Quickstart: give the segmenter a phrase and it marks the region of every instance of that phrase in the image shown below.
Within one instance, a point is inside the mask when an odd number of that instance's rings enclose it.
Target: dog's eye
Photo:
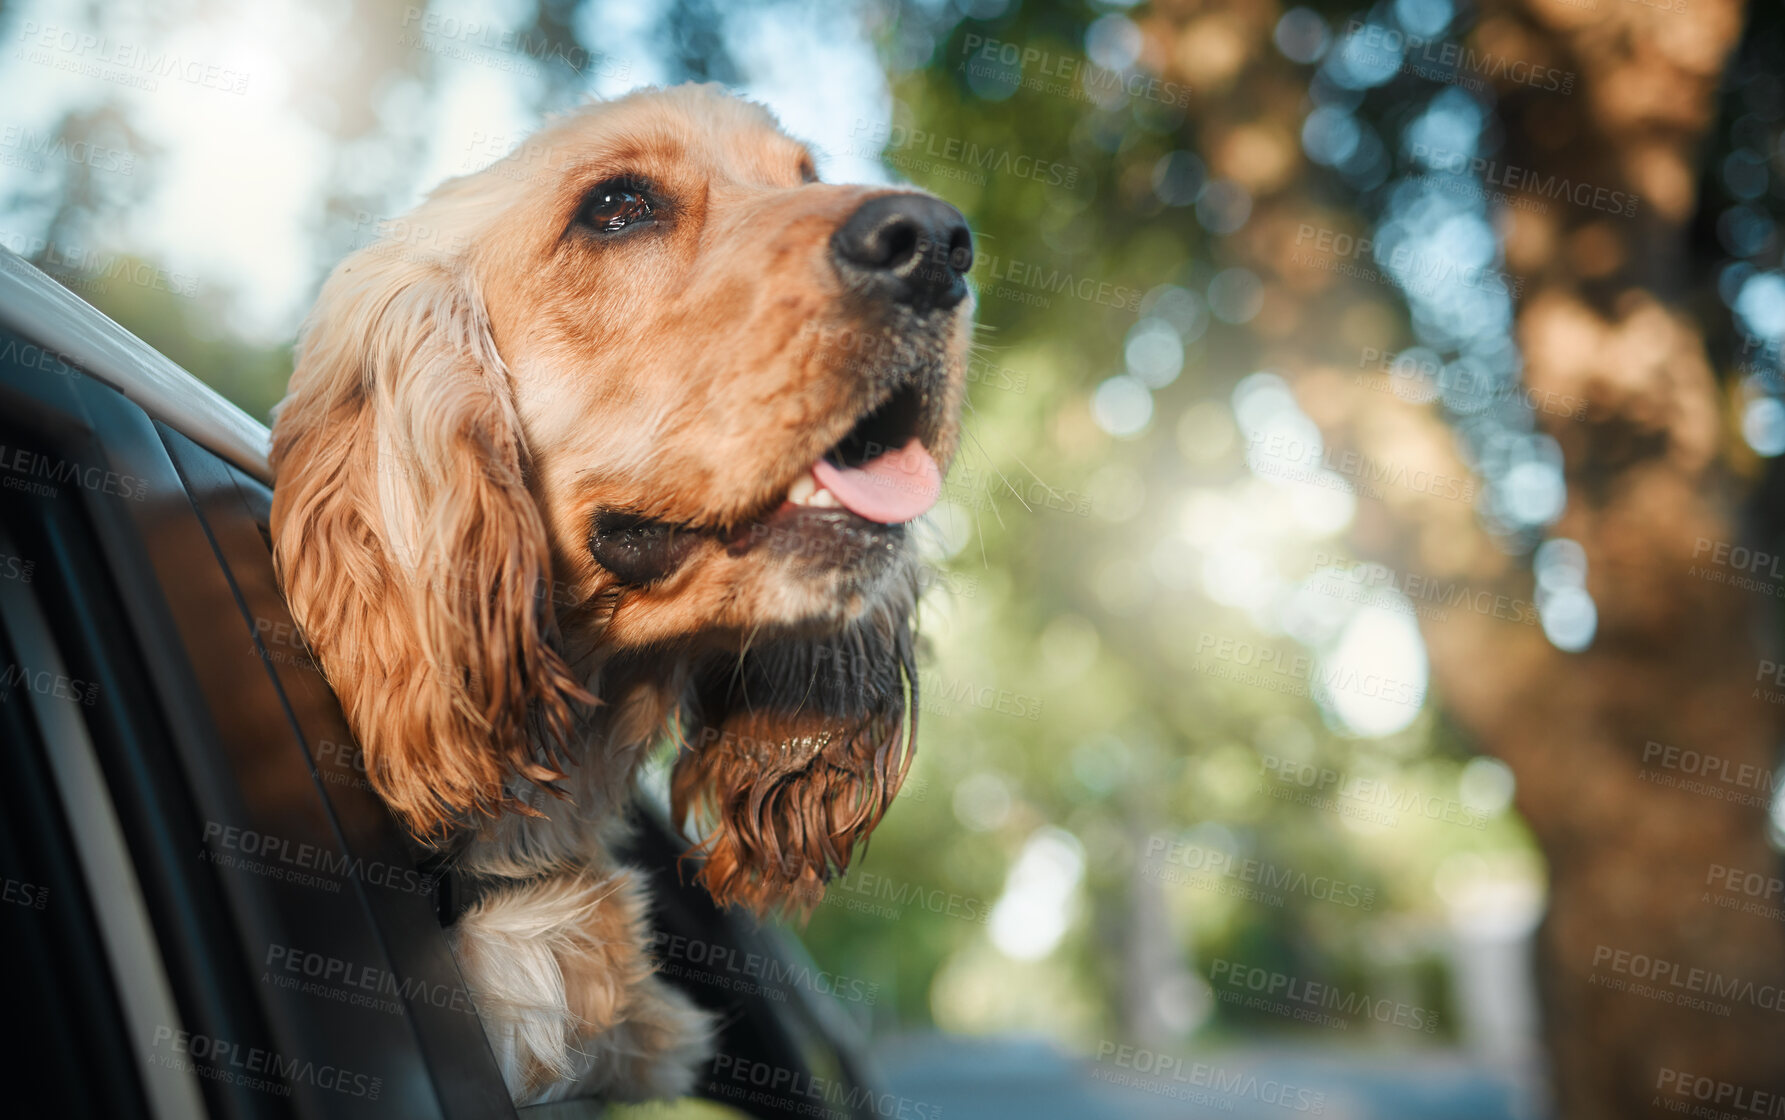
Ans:
[[[651,219],[654,212],[649,198],[640,187],[618,183],[600,185],[590,192],[579,215],[581,221],[601,233],[615,233],[636,223]]]

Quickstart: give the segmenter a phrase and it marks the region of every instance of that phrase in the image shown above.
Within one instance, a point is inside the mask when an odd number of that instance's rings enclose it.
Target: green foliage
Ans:
[[[75,284],[73,289],[117,322],[264,423],[270,423],[270,410],[281,399],[293,368],[290,344],[258,345],[229,330],[229,307],[219,295],[202,289],[186,294],[153,284],[134,284],[125,279],[109,279]],[[106,270],[123,276],[154,274],[152,265],[145,269],[130,267]],[[126,258],[125,265],[145,263]]]
[[[1200,288],[1218,267],[1192,208],[1163,209],[1151,192],[1151,169],[1164,153],[1196,145],[1180,113],[1145,102],[1108,113],[1076,98],[1023,89],[1000,101],[976,95],[963,62],[969,32],[1068,57],[1083,57],[1083,20],[1028,4],[994,26],[962,24],[943,37],[928,65],[900,80],[887,166],[961,206],[977,235],[980,338],[963,450],[946,493],[965,513],[969,532],[926,605],[931,692],[982,688],[1037,700],[1039,719],[998,710],[998,700],[927,706],[913,782],[921,794],[898,799],[860,872],[992,906],[1033,830],[1061,826],[1084,846],[1084,892],[1062,946],[1042,962],[1011,962],[991,946],[986,924],[907,904],[893,918],[857,913],[835,900],[820,908],[804,935],[821,961],[891,987],[880,1020],[970,1030],[1049,1030],[1080,1046],[1129,1034],[1139,1021],[1132,986],[1165,981],[1151,962],[1130,960],[1158,892],[1171,962],[1206,996],[1212,961],[1236,961],[1438,1010],[1437,1035],[1401,1038],[1415,1045],[1454,1038],[1441,946],[1446,920],[1433,886],[1465,859],[1536,879],[1535,851],[1522,825],[1504,812],[1473,827],[1403,815],[1389,828],[1289,801],[1261,761],[1291,749],[1312,766],[1374,778],[1397,795],[1456,802],[1466,753],[1430,711],[1387,741],[1355,740],[1331,730],[1314,701],[1201,672],[1193,647],[1200,634],[1257,635],[1245,614],[1139,577],[1190,488],[1228,486],[1246,475],[1237,446],[1213,457],[1185,454],[1178,421],[1225,424],[1225,395],[1259,344],[1245,329],[1217,329],[1187,348],[1184,377],[1158,394],[1150,432],[1123,442],[1093,425],[1086,400],[1098,382],[1115,372],[1142,293],[1169,282]],[[1220,844],[1281,872],[1344,881],[1374,899],[1366,909],[1276,890],[1277,905],[1228,893],[1247,882],[1170,862],[1173,843],[1207,851]],[[963,166],[989,149],[1077,169],[1071,188],[1007,174],[962,179]],[[1261,1032],[1334,1036],[1275,1015],[1218,1005],[1203,1029],[1218,1037]],[[1115,307],[1053,291],[1063,276],[1135,294]]]

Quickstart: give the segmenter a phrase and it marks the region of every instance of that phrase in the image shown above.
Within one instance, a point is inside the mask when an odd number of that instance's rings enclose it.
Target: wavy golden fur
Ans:
[[[364,750],[373,786],[414,834],[451,850],[486,889],[454,928],[455,946],[517,1102],[596,1091],[634,1098],[685,1092],[711,1032],[708,1017],[650,973],[636,876],[612,857],[636,765],[658,741],[680,740],[672,811],[694,833],[699,879],[719,901],[807,910],[884,813],[910,762],[916,561],[902,526],[834,507],[804,508],[797,485],[821,458],[896,429],[944,467],[955,449],[971,310],[961,277],[971,256],[957,214],[925,195],[816,182],[811,154],[760,108],[709,87],[677,87],[592,106],[556,121],[493,167],[449,182],[330,276],[299,340],[297,367],[274,424],[274,559],[283,589]]]

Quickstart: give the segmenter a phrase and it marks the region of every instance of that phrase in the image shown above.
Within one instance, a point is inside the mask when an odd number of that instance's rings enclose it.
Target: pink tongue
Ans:
[[[841,467],[826,459],[820,459],[812,469],[818,484],[833,494],[844,507],[867,520],[887,524],[908,522],[928,511],[940,497],[942,479],[939,467],[920,441],[914,438],[901,449],[884,453],[860,467]]]

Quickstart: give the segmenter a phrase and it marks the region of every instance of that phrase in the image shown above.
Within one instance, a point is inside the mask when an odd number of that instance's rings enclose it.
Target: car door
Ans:
[[[339,707],[278,594],[271,567],[263,430],[205,393],[182,371],[11,255],[0,251],[0,725],[8,745],[0,865],[0,926],[17,972],[16,1019],[38,1024],[21,1053],[47,1115],[500,1117],[515,1115],[441,925],[452,909],[438,866],[409,840],[373,792]],[[699,1087],[703,1094],[756,1117],[810,1115],[817,1094],[837,1117],[875,1115],[875,1094],[845,1020],[799,977],[813,971],[793,940],[716,908],[680,875],[681,842],[644,806],[630,856],[654,881],[656,944],[699,951],[670,963],[669,978],[723,1018],[720,1054]],[[740,985],[731,974],[737,961],[754,961],[775,983]],[[557,1115],[598,1115],[597,1101],[539,1110]]]
[[[96,1038],[118,1030],[141,1092],[159,1114],[187,1114],[196,1095],[210,1115],[494,1117],[513,1111],[435,915],[435,886],[352,763],[351,740],[327,686],[308,659],[273,584],[265,529],[267,487],[72,365],[45,377],[29,337],[0,332],[0,352],[15,355],[0,372],[0,548],[31,575],[0,586],[7,659],[0,674],[19,732],[57,778],[77,758],[91,781],[81,789],[55,783],[84,879],[105,891],[92,900],[121,1021],[81,1023]]]

